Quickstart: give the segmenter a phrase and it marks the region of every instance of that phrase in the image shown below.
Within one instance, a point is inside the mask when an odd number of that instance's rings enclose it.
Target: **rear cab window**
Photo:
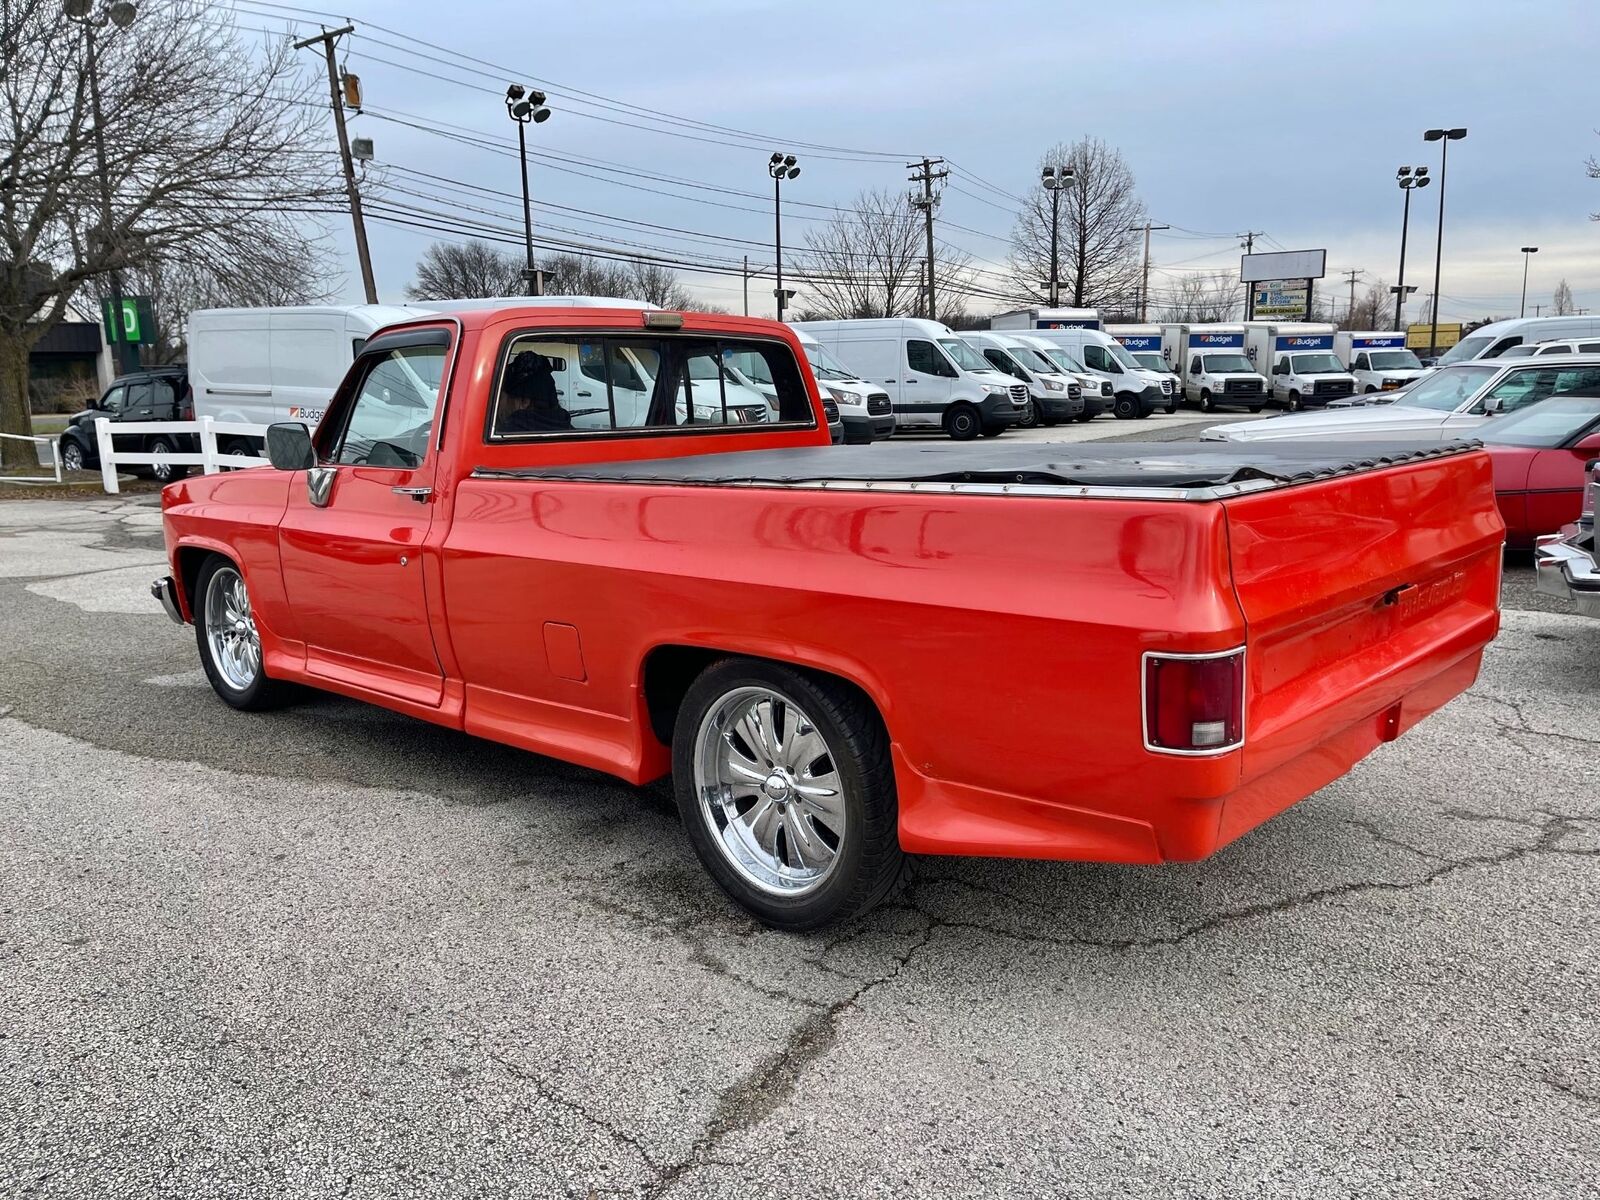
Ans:
[[[497,442],[553,437],[637,436],[718,427],[727,430],[781,426],[815,428],[811,399],[791,348],[781,342],[718,336],[539,332],[512,334],[504,348],[488,416],[487,440]]]

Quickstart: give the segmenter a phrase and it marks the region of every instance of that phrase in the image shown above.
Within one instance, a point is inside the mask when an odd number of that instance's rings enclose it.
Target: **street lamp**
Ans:
[[[1425,141],[1441,141],[1440,198],[1439,202],[1434,287],[1433,291],[1430,339],[1430,356],[1436,355],[1442,246],[1442,237],[1448,146],[1449,141],[1465,139],[1468,129],[1458,128],[1437,128],[1426,130],[1423,136]]]
[[[528,294],[534,296],[542,295],[542,281],[535,265],[532,232],[526,142],[526,126],[530,123],[543,123],[552,115],[546,104],[546,96],[542,91],[526,89],[521,85],[513,84],[508,86],[505,97],[508,116],[517,124],[525,231],[525,267],[522,273]]]
[[[1538,252],[1538,246],[1522,246],[1521,251],[1524,255],[1524,274],[1521,303],[1519,307],[1519,318],[1525,315],[1529,260],[1532,253]]]
[[[770,157],[767,170],[774,181],[775,225],[775,270],[776,280],[775,295],[777,320],[783,321],[788,295],[783,288],[781,238],[781,185],[784,180],[797,178],[801,172],[795,155],[775,151]]]
[[[1059,204],[1061,193],[1075,185],[1076,181],[1074,167],[1045,166],[1041,173],[1041,185],[1049,193],[1051,209],[1049,302],[1052,307],[1059,307]]]
[[[128,28],[137,17],[136,5],[126,0],[101,5],[97,11],[92,0],[63,0],[63,12],[68,19],[83,26],[85,32],[87,68],[98,170],[101,184],[102,230],[107,252],[115,264],[115,255],[109,244],[113,226],[111,183],[108,170],[101,108],[96,31],[110,26],[120,30]],[[139,364],[137,347],[126,342],[120,271],[114,264],[108,273],[111,292],[111,319],[109,331],[113,338],[113,351],[120,374],[136,370]]]
[[[1430,180],[1427,166],[1400,166],[1397,171],[1397,184],[1404,192],[1402,235],[1398,281],[1394,291],[1396,295],[1396,309],[1395,326],[1397,330],[1402,328],[1402,314],[1407,289],[1404,281],[1409,214],[1409,203],[1412,189],[1428,187]]]

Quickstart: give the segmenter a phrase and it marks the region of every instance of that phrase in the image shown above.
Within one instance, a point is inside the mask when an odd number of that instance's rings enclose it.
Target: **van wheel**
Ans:
[[[1136,419],[1141,415],[1142,407],[1138,397],[1126,393],[1115,396],[1114,413],[1117,418],[1127,420]]]
[[[1212,400],[1211,393],[1206,389],[1202,389],[1199,400],[1199,407],[1202,412],[1212,412],[1214,408]]]
[[[1006,432],[1009,426],[999,424],[994,425],[984,425],[982,429],[982,437],[989,438],[997,437]]]
[[[977,411],[969,404],[961,403],[953,406],[947,411],[943,420],[944,429],[948,436],[957,441],[971,440],[979,435],[981,424]]]
[[[879,903],[898,882],[906,860],[898,842],[898,811],[888,734],[877,711],[862,693],[842,681],[762,660],[730,657],[709,667],[691,685],[677,716],[673,737],[673,783],[679,811],[696,853],[709,874],[727,894],[764,924],[789,931],[805,931],[861,913]]]
[[[1017,424],[1017,428],[1033,428],[1040,424],[1040,419],[1036,403],[1030,399],[1027,403],[1023,413]]]
[[[1079,423],[1087,423],[1092,420],[1095,414],[1086,410],[1072,419]]]
[[[184,478],[187,474],[188,467],[161,460],[177,452],[175,445],[167,437],[157,436],[149,442],[147,452],[158,459],[149,468],[150,474],[157,481],[163,484]]]
[[[1053,428],[1059,423],[1056,418],[1047,417],[1041,414],[1038,419],[1038,424],[1043,427],[1048,428]]]
[[[1292,412],[1301,410],[1301,394],[1297,391],[1290,391],[1285,406],[1286,410]]]

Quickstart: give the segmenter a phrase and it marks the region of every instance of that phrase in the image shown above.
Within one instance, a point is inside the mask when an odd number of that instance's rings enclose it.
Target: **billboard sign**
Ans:
[[[1309,313],[1309,286],[1305,279],[1276,279],[1252,284],[1253,302],[1250,311],[1257,318],[1274,318],[1292,320],[1305,320]]]
[[[1268,252],[1242,255],[1241,259],[1240,280],[1245,283],[1251,283],[1281,280],[1309,280],[1323,278],[1325,274],[1326,249]]]

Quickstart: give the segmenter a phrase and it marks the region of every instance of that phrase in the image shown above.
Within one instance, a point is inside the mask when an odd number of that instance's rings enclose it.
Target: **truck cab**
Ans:
[[[1181,375],[1184,401],[1208,412],[1225,407],[1243,408],[1257,413],[1268,401],[1268,382],[1246,355],[1246,331],[1244,325],[1171,323],[1162,327],[1163,358]]]
[[[1406,347],[1406,334],[1401,332],[1367,331],[1345,331],[1336,332],[1334,348],[1336,355],[1355,379],[1357,393],[1370,394],[1401,389],[1424,374],[1425,369],[1412,351]]]
[[[1252,363],[1271,380],[1271,402],[1292,411],[1322,406],[1332,400],[1353,395],[1357,384],[1334,353],[1335,328],[1327,324],[1251,322],[1246,324],[1246,352]]]

